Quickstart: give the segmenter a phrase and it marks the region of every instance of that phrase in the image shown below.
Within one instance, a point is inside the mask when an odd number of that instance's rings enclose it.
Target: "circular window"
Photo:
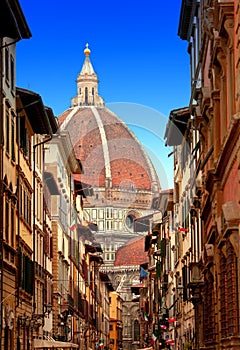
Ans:
[[[134,220],[135,218],[132,214],[128,214],[130,215],[127,215],[126,220],[126,225],[128,229],[133,229]]]

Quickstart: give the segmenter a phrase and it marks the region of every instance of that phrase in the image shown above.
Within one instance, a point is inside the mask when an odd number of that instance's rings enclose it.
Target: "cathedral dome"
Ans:
[[[134,203],[141,208],[151,208],[153,197],[158,195],[160,188],[158,177],[151,161],[143,147],[135,136],[121,119],[110,110],[105,107],[102,97],[98,95],[98,79],[90,60],[90,51],[87,44],[85,51],[85,60],[82,69],[77,78],[77,96],[73,98],[71,107],[60,115],[58,119],[60,124],[60,128],[69,132],[74,149],[76,157],[82,161],[84,173],[81,176],[81,181],[89,184],[94,187],[95,197],[89,200],[104,204],[113,204],[119,206],[127,205]]]
[[[133,133],[121,119],[110,110],[105,107],[103,99],[98,93],[98,79],[90,60],[90,50],[87,45],[84,51],[85,59],[81,70],[77,78],[77,94],[72,100],[71,106],[58,117],[60,129],[68,131],[70,136],[76,157],[80,160],[83,166],[83,174],[75,175],[75,179],[83,184],[83,189],[92,186],[92,196],[86,195],[84,202],[84,219],[97,225],[96,240],[101,244],[105,266],[113,266],[116,251],[128,241],[139,236],[139,232],[135,232],[134,222],[136,218],[153,213],[154,199],[159,197],[160,183],[152,162],[141,144]]]

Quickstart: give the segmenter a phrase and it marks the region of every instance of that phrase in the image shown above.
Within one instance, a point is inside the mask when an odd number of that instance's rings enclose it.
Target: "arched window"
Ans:
[[[94,88],[92,88],[92,105],[94,105]]]
[[[88,89],[89,88],[85,87],[85,105],[88,105]]]

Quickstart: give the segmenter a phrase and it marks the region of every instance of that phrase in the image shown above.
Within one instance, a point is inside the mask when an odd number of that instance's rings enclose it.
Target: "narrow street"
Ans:
[[[55,18],[51,13],[53,4],[26,4],[24,0],[2,0],[0,7],[0,213],[0,348],[6,350],[179,350],[240,350],[240,266],[239,262],[240,206],[240,1],[202,0],[180,0],[176,38],[187,45],[185,55],[189,58],[188,69],[190,73],[188,86],[177,75],[174,81],[169,95],[167,80],[163,75],[161,83],[157,78],[169,52],[163,43],[172,29],[167,5],[153,1],[147,4],[118,3],[114,9],[103,3],[81,4],[74,2],[54,5]],[[47,56],[50,67],[52,54],[62,56],[56,49],[59,39],[68,59],[59,83],[47,66],[43,79],[38,77]],[[122,92],[115,84],[125,72],[124,93],[140,94],[133,102],[109,103],[109,95]],[[92,25],[91,43],[85,43],[79,56],[69,44],[78,37],[77,26],[81,27],[81,42]],[[147,92],[146,101],[153,97],[164,104],[172,101],[166,117],[158,110],[143,104],[143,90]],[[28,63],[30,39],[38,41],[37,48],[45,34],[45,50],[30,52],[40,59]],[[68,79],[74,86],[74,96],[69,88],[65,97],[70,103],[58,113],[54,112],[54,95],[58,97],[58,109],[62,107],[62,92],[68,85]],[[142,55],[149,54],[146,66],[132,56],[140,38]],[[156,17],[161,40],[153,46],[148,30],[156,30]],[[176,47],[176,56],[171,68],[176,74],[182,63]],[[114,47],[124,38],[123,56],[117,57]],[[36,8],[41,14],[41,36],[37,35]],[[134,75],[137,64],[141,67],[141,87]],[[76,61],[78,74],[72,78],[68,70]],[[169,26],[160,32],[163,15],[168,16]],[[102,25],[94,27],[89,19],[100,19]],[[43,81],[44,87],[41,93],[33,90]],[[21,73],[28,81],[27,86],[21,85]],[[48,26],[49,17],[54,31],[55,41]],[[160,51],[165,60],[155,64]],[[184,106],[178,102],[183,94],[187,102]],[[144,41],[148,36],[151,43],[147,49]],[[69,22],[68,10],[72,12],[72,27]],[[111,70],[117,65],[113,83]],[[54,80],[54,93],[49,90]],[[122,38],[116,35],[121,28]],[[109,32],[114,40],[107,40]],[[59,68],[56,55],[56,73]],[[101,94],[105,85],[107,94]],[[67,32],[61,36],[63,26]],[[162,85],[166,90],[166,102]]]

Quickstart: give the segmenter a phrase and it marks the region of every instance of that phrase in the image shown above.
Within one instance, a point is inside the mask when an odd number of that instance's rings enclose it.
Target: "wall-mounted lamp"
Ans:
[[[39,319],[31,319],[30,323],[30,327],[36,330],[43,324],[41,323],[43,322],[39,321]]]
[[[52,310],[52,305],[49,303],[45,305],[44,304],[45,310],[45,314],[48,314],[48,317],[51,312]]]
[[[18,322],[19,326],[24,327],[29,327],[30,325],[30,323],[31,319],[25,315],[21,315],[23,316],[18,316]]]
[[[49,316],[49,315],[52,310],[52,305],[49,303],[44,305],[44,310],[43,314],[34,314],[32,315],[32,319],[37,319],[35,320],[42,318],[47,317],[45,316]]]
[[[19,315],[18,320],[19,325],[23,327],[25,324],[25,322],[26,316],[20,316]]]

